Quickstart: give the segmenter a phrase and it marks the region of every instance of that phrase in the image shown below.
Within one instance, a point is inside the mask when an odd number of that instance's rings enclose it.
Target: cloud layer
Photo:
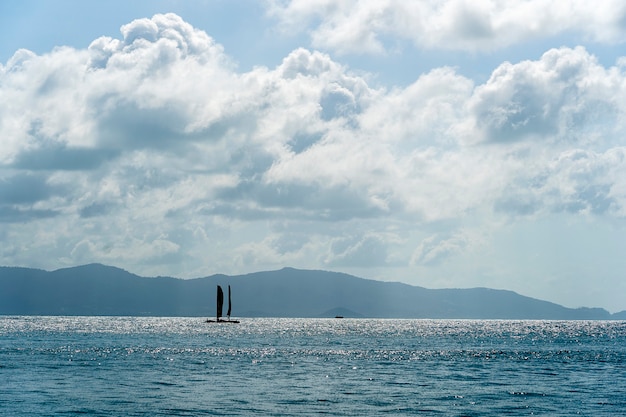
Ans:
[[[606,68],[582,47],[551,49],[535,60],[500,64],[481,85],[444,66],[422,75],[403,89],[372,86],[370,82],[324,53],[303,49],[292,50],[276,68],[259,67],[240,73],[222,47],[209,36],[171,13],[133,21],[121,28],[121,39],[97,38],[86,50],[61,47],[41,56],[21,49],[0,69],[0,225],[0,263],[53,267],[97,261],[122,266],[140,273],[197,276],[214,272],[236,272],[288,265],[361,270],[394,267],[406,276],[429,273],[446,285],[445,276],[461,275],[467,258],[482,253],[473,272],[490,276],[489,243],[500,228],[553,216],[570,216],[588,221],[622,222],[626,215],[626,148],[624,144],[626,100],[626,63]],[[489,22],[461,13],[463,2],[450,2],[425,10],[446,19],[461,15],[465,23],[434,33],[419,25],[410,37],[429,46],[461,47],[466,30],[481,35],[480,23],[488,26],[482,48],[513,42],[522,28],[514,25],[511,36],[498,36],[512,15],[543,2],[520,2],[506,13],[499,1],[482,3]],[[569,13],[589,12],[589,17],[607,24],[579,26],[586,36],[607,40],[622,39],[612,13],[578,4]],[[383,19],[371,27],[383,33],[400,20],[399,4],[382,2],[374,14],[373,3],[361,2],[356,17]],[[321,39],[327,24],[338,37],[344,8],[324,3],[332,17],[313,34]],[[313,4],[293,1],[276,12],[312,17]],[[377,50],[378,32],[359,34],[365,43],[348,42],[354,49]],[[541,27],[526,30],[543,31],[564,11],[552,5]],[[340,39],[328,38],[328,44],[347,44]]]
[[[626,41],[626,6],[620,0],[610,0],[597,3],[579,1],[557,2],[546,0],[485,0],[469,2],[465,0],[419,1],[410,2],[391,0],[353,0],[338,2],[330,0],[273,0],[269,12],[281,21],[284,30],[298,32],[305,28],[312,27],[310,34],[313,46],[343,53],[385,53],[399,41],[410,41],[419,48],[480,51],[494,50],[533,39],[552,37],[571,32],[588,41],[616,43]]]

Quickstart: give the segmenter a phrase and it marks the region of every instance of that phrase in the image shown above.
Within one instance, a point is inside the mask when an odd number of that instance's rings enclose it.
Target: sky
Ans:
[[[237,274],[288,267],[340,271],[367,278],[435,288],[485,287],[510,290],[570,307],[601,307],[613,312],[626,310],[626,14],[623,0],[597,2],[534,0],[423,1],[373,0],[162,1],[152,0],[94,2],[26,0],[0,4],[0,264],[50,270],[96,262],[119,267],[142,276],[202,277],[216,273]]]

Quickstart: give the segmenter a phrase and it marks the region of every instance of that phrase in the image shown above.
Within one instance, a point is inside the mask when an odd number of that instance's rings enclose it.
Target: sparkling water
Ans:
[[[497,416],[507,415],[586,416],[626,416],[626,322],[596,321],[513,321],[326,319],[242,319],[240,324],[206,323],[200,318],[72,317],[5,317],[0,317],[0,416],[42,416],[83,414],[97,416],[187,416],[218,415],[305,416],[320,414],[342,416],[382,415]]]

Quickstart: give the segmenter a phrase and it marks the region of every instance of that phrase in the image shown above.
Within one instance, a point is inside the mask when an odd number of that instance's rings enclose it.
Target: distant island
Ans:
[[[601,308],[567,308],[557,304],[524,296],[511,291],[483,288],[461,289],[429,289],[396,282],[382,282],[334,272],[285,268],[278,270],[233,276],[219,275],[187,280],[169,277],[141,277],[118,268],[99,264],[91,264],[52,271],[17,267],[0,267],[0,315],[190,316],[209,317],[214,316],[216,284],[229,285],[233,288],[233,317],[330,317],[466,319],[492,319],[619,320],[626,319],[626,311],[613,314]]]

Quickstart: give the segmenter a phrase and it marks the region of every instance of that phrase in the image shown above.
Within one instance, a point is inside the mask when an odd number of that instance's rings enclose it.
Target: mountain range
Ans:
[[[217,285],[232,287],[233,317],[336,317],[494,319],[626,319],[626,311],[612,314],[601,308],[569,308],[553,303],[524,296],[511,291],[483,288],[461,289],[429,289],[396,282],[384,282],[360,278],[343,273],[285,268],[275,271],[259,272],[238,276],[217,275],[194,279],[181,279],[169,277],[142,277],[115,267],[98,264],[91,264],[52,271],[17,267],[0,267],[0,315],[102,315],[125,316],[215,316]]]

